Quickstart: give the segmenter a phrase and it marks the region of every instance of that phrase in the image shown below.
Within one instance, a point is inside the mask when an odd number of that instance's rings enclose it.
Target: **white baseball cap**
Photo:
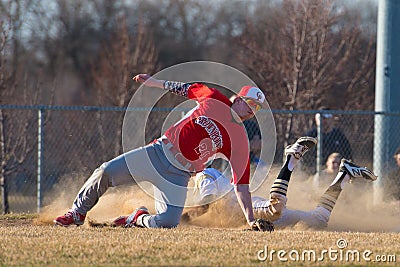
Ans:
[[[237,96],[238,96],[245,99],[251,99],[255,101],[257,103],[263,108],[267,108],[267,103],[266,98],[264,94],[259,88],[252,86],[245,86],[241,88],[241,89]]]

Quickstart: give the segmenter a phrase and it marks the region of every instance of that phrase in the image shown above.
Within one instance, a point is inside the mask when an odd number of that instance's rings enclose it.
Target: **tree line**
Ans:
[[[364,0],[361,7],[348,6],[338,0],[272,0],[235,1],[223,0],[213,2],[197,0],[148,0],[144,1],[70,0],[45,1],[21,0],[1,0],[0,4],[1,24],[1,103],[11,103],[15,98],[10,96],[5,87],[10,88],[10,84],[17,84],[24,88],[22,80],[27,79],[31,85],[38,81],[44,92],[37,100],[42,103],[50,103],[49,90],[54,89],[54,103],[65,105],[77,104],[126,105],[126,91],[134,90],[129,76],[139,71],[155,71],[179,63],[194,60],[211,60],[234,66],[254,79],[267,94],[272,108],[287,109],[314,109],[323,103],[338,109],[371,109],[372,98],[364,98],[373,92],[374,84],[375,41],[376,31],[376,4]],[[353,92],[347,101],[338,101],[339,96],[347,96]],[[24,99],[17,99],[20,104]]]

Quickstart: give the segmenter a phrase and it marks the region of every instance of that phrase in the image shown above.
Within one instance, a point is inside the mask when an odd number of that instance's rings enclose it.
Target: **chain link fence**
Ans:
[[[0,105],[0,131],[1,167],[0,174],[2,189],[1,207],[8,207],[8,212],[37,212],[43,206],[51,202],[52,190],[56,185],[61,186],[74,183],[80,186],[100,164],[122,153],[122,123],[126,109],[109,107],[71,107],[37,106],[20,106]],[[309,152],[311,165],[306,170],[312,173],[321,169],[328,154],[336,149],[344,136],[349,142],[351,159],[360,164],[372,168],[374,160],[381,163],[385,160],[385,168],[390,169],[395,167],[395,162],[387,161],[393,154],[400,142],[387,149],[388,157],[384,159],[374,159],[374,132],[379,125],[375,125],[377,113],[373,112],[345,111],[328,111],[333,117],[333,127],[340,130],[328,138],[323,134],[324,128],[324,123],[315,129],[317,137],[326,139],[322,145]],[[322,111],[294,111],[274,110],[273,114],[277,133],[277,145],[274,163],[281,164],[285,145],[292,143],[299,137],[307,134],[315,125],[315,114]],[[163,125],[171,109],[159,109],[153,108],[151,112],[145,129],[137,129],[139,138],[145,138],[141,142],[149,142],[160,136]],[[389,116],[393,122],[391,126],[393,136],[400,131],[400,114],[379,114],[379,116]],[[143,110],[137,109],[129,112],[135,112],[135,116],[142,118]],[[140,136],[139,132],[144,132],[144,136]],[[338,132],[344,133],[339,137]],[[73,190],[66,187],[65,190]],[[130,128],[135,129],[134,125]]]

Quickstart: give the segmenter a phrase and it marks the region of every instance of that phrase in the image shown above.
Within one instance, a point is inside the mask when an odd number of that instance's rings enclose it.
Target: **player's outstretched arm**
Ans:
[[[181,96],[188,97],[188,90],[191,85],[191,83],[179,82],[174,81],[158,80],[147,74],[139,74],[133,77],[134,82],[135,81],[143,84],[150,87],[154,87],[164,89]]]
[[[145,85],[150,87],[154,87],[163,89],[164,87],[164,80],[159,80],[152,77],[151,75],[147,74],[139,74],[135,76],[134,75],[133,80],[136,82],[141,83]]]

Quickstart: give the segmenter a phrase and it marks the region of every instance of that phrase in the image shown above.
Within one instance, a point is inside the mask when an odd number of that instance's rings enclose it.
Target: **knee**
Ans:
[[[108,164],[107,163],[103,163],[102,165],[95,170],[90,178],[90,179],[94,179],[92,181],[97,183],[100,184],[101,187],[106,187],[111,186],[110,177],[107,172],[107,168]]]
[[[109,186],[113,186],[112,180],[111,176],[112,178],[114,175],[115,169],[110,162],[105,162],[98,168],[102,173],[102,177],[103,177],[105,181],[106,179]]]
[[[102,172],[103,173],[107,174],[109,173],[111,168],[109,162],[106,162],[102,164],[98,167],[98,170]]]

